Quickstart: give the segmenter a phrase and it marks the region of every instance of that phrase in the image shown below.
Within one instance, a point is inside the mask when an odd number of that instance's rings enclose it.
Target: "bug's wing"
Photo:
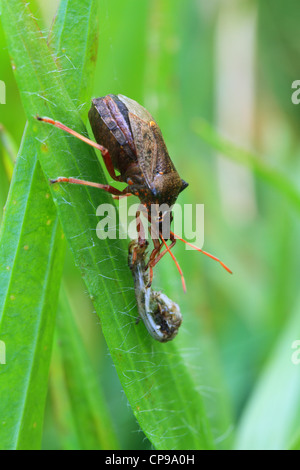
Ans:
[[[131,131],[127,107],[116,95],[111,94],[103,97],[93,99],[91,108],[89,112],[89,119],[97,142],[110,149],[112,154],[119,154],[121,145],[127,156],[134,161],[136,161],[136,151],[132,133]]]
[[[124,102],[128,110],[128,115],[135,144],[139,164],[143,172],[148,185],[150,186],[155,176],[160,172],[167,173],[176,170],[170,158],[160,129],[150,113],[143,107],[135,101],[122,95],[118,95],[119,99]]]

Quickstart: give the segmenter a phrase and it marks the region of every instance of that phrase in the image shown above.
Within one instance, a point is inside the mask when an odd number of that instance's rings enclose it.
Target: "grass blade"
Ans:
[[[269,184],[278,191],[294,206],[297,211],[300,211],[300,193],[291,180],[278,170],[272,168],[261,160],[254,154],[238,147],[219,135],[205,120],[198,119],[193,122],[193,127],[197,135],[215,149],[227,157],[236,162],[250,167],[256,175]]]
[[[1,369],[0,387],[1,393],[0,408],[1,421],[0,434],[1,448],[39,448],[40,446],[50,356],[58,293],[64,256],[64,242],[56,211],[37,157],[35,142],[28,129],[24,134],[23,143],[15,170],[0,241],[0,251],[1,263],[0,270],[1,296],[0,300],[1,314],[0,335],[6,343],[9,363]],[[89,56],[93,31],[90,27],[90,22],[95,23],[85,10],[82,22],[81,35],[86,31],[87,39],[79,49],[85,61]],[[72,22],[74,13],[70,15],[70,1],[63,0],[61,6],[65,7],[65,15],[59,15],[61,24]],[[77,84],[78,74],[85,71],[76,66],[66,78],[70,84],[73,79]],[[75,99],[85,98],[90,89],[85,85],[84,89],[77,88]],[[88,11],[95,12],[94,2],[77,2]],[[7,391],[14,389],[13,401]],[[57,27],[52,32],[58,37]],[[32,234],[32,240],[27,234]]]
[[[93,87],[95,64],[97,58],[98,40],[98,6],[99,2],[96,0],[89,0],[79,1],[61,0],[57,14],[52,29],[49,34],[48,45],[55,55],[55,61],[59,70],[59,75],[62,79],[66,90],[73,102],[84,122],[86,121]]]
[[[289,449],[291,441],[295,447],[299,442],[299,427],[300,411],[299,400],[300,386],[299,363],[299,343],[296,349],[294,343],[300,336],[299,301],[298,301],[294,312],[284,330],[267,363],[243,413],[236,435],[237,439],[236,444],[237,448],[242,449],[268,450]]]
[[[46,395],[48,374],[56,308],[56,304],[64,255],[64,248],[60,243],[62,235],[54,204],[44,183],[44,178],[36,156],[34,139],[27,134],[22,144],[16,166],[0,237],[0,336],[6,347],[6,364],[0,367],[0,391],[1,395],[0,406],[1,423],[0,430],[0,444],[2,449],[29,448],[38,448],[42,431],[44,406]],[[30,206],[30,213],[26,212]]]
[[[127,265],[127,245],[120,241],[98,240],[96,234],[96,209],[100,203],[112,203],[109,196],[89,187],[51,187],[65,235],[71,248],[75,261],[81,272],[100,318],[104,334],[121,381],[134,413],[146,434],[158,449],[183,449],[210,448],[214,446],[209,425],[198,389],[175,344],[158,344],[147,335],[142,325],[135,325],[136,312],[132,281]],[[16,77],[19,85],[25,110],[30,120],[34,114],[47,115],[61,121],[81,133],[86,132],[72,102],[67,95],[55,65],[26,7],[21,1],[13,0],[3,5],[3,22],[8,38],[8,46],[13,56]],[[60,175],[81,176],[88,180],[104,183],[103,173],[93,150],[65,134],[40,123],[34,123],[34,130],[38,143],[37,148],[40,161],[47,178],[54,178]]]
[[[60,302],[60,313],[57,320],[58,328],[58,346],[61,350],[66,385],[71,403],[71,407],[80,446],[81,450],[106,449],[118,449],[117,441],[108,416],[107,409],[104,398],[99,387],[95,374],[90,364],[90,360],[87,354],[78,330],[74,322],[74,320],[67,297],[63,289]]]
[[[74,324],[64,289],[62,289],[61,314],[58,320],[58,335],[61,348],[61,358],[65,366],[65,373],[77,439],[83,449],[95,449],[99,448],[116,449],[118,446],[106,408],[103,396],[94,376],[94,372],[89,365],[87,356],[82,342]],[[98,24],[97,17],[98,1],[77,1],[77,5],[65,0],[60,3],[59,10],[54,22],[54,26],[49,36],[48,45],[54,52],[58,50],[56,60],[63,79],[64,85],[75,106],[79,111],[83,121],[87,118],[93,81],[98,42]],[[62,49],[67,52],[62,55]],[[82,37],[86,35],[86,42]],[[73,46],[80,43],[80,47]],[[78,25],[74,29],[74,24]]]

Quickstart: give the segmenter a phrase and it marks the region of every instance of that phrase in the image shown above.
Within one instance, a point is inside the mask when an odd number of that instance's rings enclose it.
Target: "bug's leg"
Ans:
[[[104,163],[107,169],[110,176],[116,181],[122,181],[121,176],[122,175],[116,175],[115,171],[111,158],[109,151],[104,147],[100,146],[102,147],[102,150],[100,150]]]
[[[140,218],[140,211],[137,211],[136,214],[136,224],[138,236],[138,243],[140,247],[143,247],[146,243],[145,235],[144,230],[143,224]]]
[[[158,240],[153,239],[154,248],[151,253],[149,259],[149,260],[146,266],[146,269],[148,269],[148,267],[152,266],[152,264],[155,258],[159,253],[161,249],[162,245]]]
[[[149,281],[146,287],[149,288],[151,287],[153,279],[153,268],[151,267],[149,267]]]
[[[176,242],[176,240],[172,234],[171,235],[170,237],[171,243],[168,248],[166,248],[161,254],[160,251],[164,243],[162,242],[155,245],[155,240],[153,240],[155,247],[152,252],[149,259],[147,266],[147,269],[149,266],[149,277],[150,279],[148,284],[147,287],[150,287],[152,282],[153,276],[153,269],[156,264],[161,260],[163,256],[171,250],[174,246]]]
[[[161,249],[162,245],[158,239],[153,239],[154,248],[151,253],[147,264],[145,269],[147,270],[149,267],[149,281],[147,285],[147,288],[150,288],[152,283],[153,277],[153,269],[154,265],[153,263],[155,259],[155,258],[159,253]],[[150,232],[150,228],[149,226],[149,230]]]
[[[75,184],[93,187],[104,190],[105,191],[109,193],[114,195],[121,196],[126,195],[128,190],[128,186],[122,191],[118,190],[118,189],[111,186],[98,183],[91,182],[73,178],[60,177],[58,178],[50,181],[51,184],[62,183],[66,183]]]
[[[127,194],[123,194],[119,196],[117,195],[112,195],[112,198],[117,200],[121,199],[125,197],[128,197],[134,195],[131,193],[125,193]]]
[[[177,240],[174,237],[172,240],[172,236],[170,237],[171,243],[168,248],[168,249],[166,248],[163,252],[159,254],[152,260],[151,265],[152,269],[162,258],[162,257],[172,249],[176,243]],[[163,243],[163,241],[161,245],[162,247]]]
[[[156,239],[152,239],[152,240],[154,244],[154,248],[151,254],[148,262],[147,267],[154,267],[167,252],[173,248],[176,242],[176,239],[173,233],[174,232],[170,232],[170,239],[171,243],[168,248],[167,250],[167,248],[161,253],[160,254],[161,249],[164,244],[165,243]],[[151,227],[149,227],[149,232],[151,231]],[[151,222],[151,218],[149,221]]]
[[[149,214],[148,212],[148,223],[149,221],[150,225],[148,228],[149,233],[151,238],[153,242],[154,248],[151,253],[147,264],[145,269],[147,270],[149,267],[152,268],[152,263],[154,259],[160,252],[161,248],[163,244],[159,239],[159,235],[157,231],[154,230],[152,233],[152,229],[153,229],[150,212]],[[151,269],[150,270],[150,275],[152,281],[152,279],[153,273]]]
[[[108,171],[110,176],[116,181],[122,181],[120,175],[116,175],[114,167],[108,150],[103,146],[82,135],[77,132],[66,126],[60,122],[47,117],[36,116],[37,120],[53,125],[58,128],[61,129],[86,143],[91,146],[99,150],[103,158],[104,163]]]

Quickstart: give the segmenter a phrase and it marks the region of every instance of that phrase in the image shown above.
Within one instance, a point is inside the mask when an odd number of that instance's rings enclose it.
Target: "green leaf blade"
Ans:
[[[135,301],[132,278],[127,265],[127,243],[120,240],[98,240],[96,233],[97,219],[95,215],[99,203],[111,203],[111,197],[93,188],[58,185],[50,188],[57,207],[61,222],[76,263],[81,272],[100,318],[104,334],[122,384],[134,413],[147,436],[158,449],[203,449],[215,447],[201,395],[194,382],[192,375],[175,343],[171,344],[159,344],[150,337],[142,324],[135,325],[137,313],[134,307]],[[5,27],[16,32],[10,36],[9,50],[18,50],[18,55],[34,68],[30,81],[24,74],[20,61],[15,63],[16,75],[22,95],[25,110],[30,120],[34,114],[47,115],[61,121],[81,133],[86,132],[72,102],[66,94],[59,76],[53,69],[52,59],[42,41],[36,41],[33,19],[21,13],[19,1],[13,0],[2,8],[15,19]],[[80,176],[87,180],[104,183],[103,171],[93,150],[75,139],[42,123],[36,122],[34,128],[41,165],[47,178],[55,178],[59,176]]]
[[[289,449],[291,445],[295,447],[299,444],[299,427],[300,411],[299,400],[300,386],[299,365],[298,361],[299,355],[294,347],[294,343],[299,337],[300,333],[299,308],[299,299],[295,309],[281,334],[270,358],[263,370],[261,375],[242,415],[236,434],[236,445],[237,449],[258,450],[276,450]],[[296,354],[296,362],[292,356]]]
[[[53,27],[49,35],[48,45],[54,52],[56,59],[56,63],[58,67],[65,87],[74,104],[84,121],[86,120],[88,111],[90,104],[98,45],[98,1],[90,1],[85,0],[81,2],[76,1],[62,0],[60,3]]]
[[[0,309],[0,336],[7,345],[7,364],[0,368],[0,387],[1,393],[0,408],[1,421],[0,434],[1,448],[10,449],[38,449],[40,446],[50,358],[58,295],[64,259],[65,242],[49,190],[37,158],[36,144],[30,128],[24,133],[23,144],[20,150],[8,201],[5,219],[1,230],[0,247]],[[83,35],[86,29],[87,40],[79,48],[85,61],[90,54],[89,49],[92,42],[89,21],[95,22],[90,18],[85,18],[85,26],[80,30]],[[78,81],[78,74],[86,72],[75,66],[68,76],[68,84]],[[79,99],[89,93],[87,85],[83,90],[77,87],[75,99]],[[67,9],[61,24],[72,21]],[[18,3],[21,9],[20,18],[24,13],[25,4]],[[98,2],[78,2],[79,6],[84,4],[89,6]],[[61,2],[67,7],[71,1],[65,1]],[[23,78],[30,81],[30,73]],[[36,27],[35,36],[41,36]],[[71,5],[76,6],[74,0]]]
[[[98,380],[91,364],[80,334],[74,320],[68,299],[64,289],[61,294],[59,314],[57,319],[58,331],[57,347],[61,350],[61,355],[63,366],[66,386],[71,404],[72,414],[75,422],[76,432],[82,450],[109,449],[118,449],[119,445],[116,438],[115,432],[112,426],[103,394],[99,387]]]
[[[6,364],[0,367],[0,378],[1,400],[0,406],[1,420],[0,434],[1,438],[1,448],[8,449],[20,448],[24,449],[37,448],[41,438],[43,423],[42,417],[47,388],[47,383],[56,309],[55,300],[57,296],[62,267],[64,258],[64,248],[61,244],[62,233],[60,229],[55,207],[49,193],[45,191],[44,180],[36,155],[32,150],[35,146],[32,138],[27,138],[21,147],[7,206],[7,212],[3,222],[0,241],[0,292],[0,335],[6,346]],[[46,261],[42,266],[39,258],[32,255],[37,248],[40,256]],[[34,191],[29,185],[31,180],[34,185]],[[53,256],[48,256],[50,247]],[[29,206],[32,217],[28,217]],[[24,160],[22,154],[28,156]],[[44,302],[47,296],[48,302]]]
[[[207,122],[202,119],[198,119],[194,121],[193,126],[197,135],[211,146],[231,160],[251,168],[255,174],[281,194],[294,206],[297,211],[300,211],[300,193],[295,184],[281,172],[265,163],[261,160],[253,153],[240,148],[218,134]]]

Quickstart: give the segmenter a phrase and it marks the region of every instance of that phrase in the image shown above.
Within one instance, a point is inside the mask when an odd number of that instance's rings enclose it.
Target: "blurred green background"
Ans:
[[[234,271],[233,276],[228,275],[219,265],[198,253],[187,250],[178,241],[174,252],[185,274],[188,292],[183,295],[180,278],[171,259],[165,257],[155,270],[154,288],[162,289],[180,305],[184,318],[181,334],[186,336],[188,360],[195,365],[195,375],[215,374],[222,383],[219,390],[202,390],[203,395],[215,400],[221,393],[233,415],[233,428],[238,426],[266,374],[274,360],[275,378],[268,400],[280,403],[277,393],[282,392],[283,420],[273,424],[279,427],[293,419],[296,410],[285,405],[294,383],[287,383],[283,393],[282,373],[291,363],[291,342],[289,338],[279,346],[282,333],[294,321],[293,340],[300,338],[299,285],[299,211],[264,177],[258,177],[248,165],[239,165],[200,138],[202,118],[208,121],[218,133],[241,148],[251,150],[267,168],[274,168],[290,182],[290,188],[299,188],[299,149],[298,129],[300,113],[298,107],[291,102],[292,82],[300,78],[299,43],[299,26],[300,4],[294,0],[207,1],[202,0],[100,0],[99,52],[93,96],[103,96],[109,93],[121,93],[138,101],[146,107],[160,124],[170,154],[180,175],[190,184],[180,197],[178,203],[205,204],[205,249],[219,257]],[[123,449],[149,448],[149,444],[135,420],[120,385],[101,333],[101,328],[81,279],[69,253],[65,268],[65,282],[93,367],[97,370]],[[25,118],[2,33],[0,29],[0,79],[6,83],[6,105],[0,105],[0,122],[18,149],[25,124]],[[59,406],[69,406],[60,391],[54,349],[43,443],[44,448],[58,448],[75,445],[60,419]],[[46,35],[59,1],[30,1],[34,15]],[[5,204],[8,185],[1,167],[1,207]],[[216,368],[205,368],[205,356],[200,356],[206,350]],[[285,361],[275,363],[279,347],[285,353]],[[261,414],[262,428],[269,416]],[[286,442],[293,438],[287,431]],[[7,150],[0,144],[2,155]],[[293,364],[295,375],[300,372]]]

